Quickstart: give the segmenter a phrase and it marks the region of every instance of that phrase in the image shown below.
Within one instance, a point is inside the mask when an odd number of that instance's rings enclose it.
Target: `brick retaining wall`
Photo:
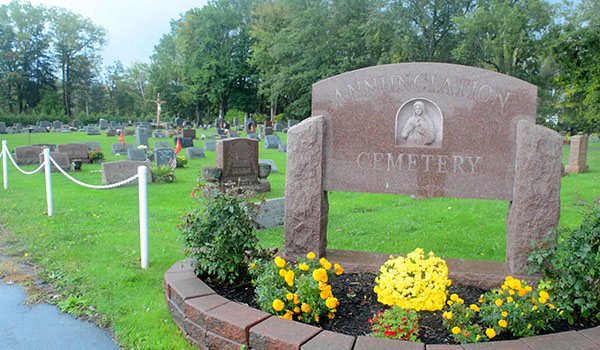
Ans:
[[[252,349],[263,350],[502,350],[600,350],[600,327],[577,331],[572,331],[525,338],[517,340],[457,345],[427,345],[419,343],[398,341],[364,336],[355,337],[332,332],[302,323],[284,319],[229,300],[218,295],[194,274],[193,268],[188,264],[181,261],[174,264],[164,275],[164,283],[167,306],[175,323],[185,335],[186,339],[201,349],[224,350]]]

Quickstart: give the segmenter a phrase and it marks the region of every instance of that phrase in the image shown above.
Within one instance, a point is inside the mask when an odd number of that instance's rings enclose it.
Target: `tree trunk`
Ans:
[[[68,87],[68,67],[67,63],[63,63],[62,65],[62,69],[63,91],[63,95],[65,106],[65,114],[70,118],[71,113],[70,108],[70,103]]]
[[[273,122],[274,122],[274,118],[276,114],[277,110],[277,101],[276,101],[272,103],[270,109],[270,121]]]
[[[195,125],[198,126],[200,122],[200,103],[198,102],[195,107]]]

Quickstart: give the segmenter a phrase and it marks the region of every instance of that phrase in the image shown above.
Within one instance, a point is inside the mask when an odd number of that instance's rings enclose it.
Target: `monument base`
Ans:
[[[565,171],[568,173],[584,173],[588,171],[589,167],[586,165],[570,165],[570,164],[566,166]]]

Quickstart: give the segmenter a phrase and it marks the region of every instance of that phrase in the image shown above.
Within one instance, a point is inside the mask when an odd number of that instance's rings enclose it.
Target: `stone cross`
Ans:
[[[157,99],[155,100],[151,100],[151,102],[156,103],[157,107],[157,126],[161,125],[160,124],[160,119],[161,105],[164,103],[166,103],[166,101],[160,99],[160,93],[157,93]]]

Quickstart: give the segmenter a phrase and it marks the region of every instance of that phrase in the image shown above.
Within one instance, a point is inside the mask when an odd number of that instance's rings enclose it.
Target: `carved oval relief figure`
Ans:
[[[396,124],[395,141],[397,146],[414,147],[441,147],[442,129],[442,116],[441,112],[435,103],[427,99],[412,99],[403,104],[398,111],[396,117]]]

